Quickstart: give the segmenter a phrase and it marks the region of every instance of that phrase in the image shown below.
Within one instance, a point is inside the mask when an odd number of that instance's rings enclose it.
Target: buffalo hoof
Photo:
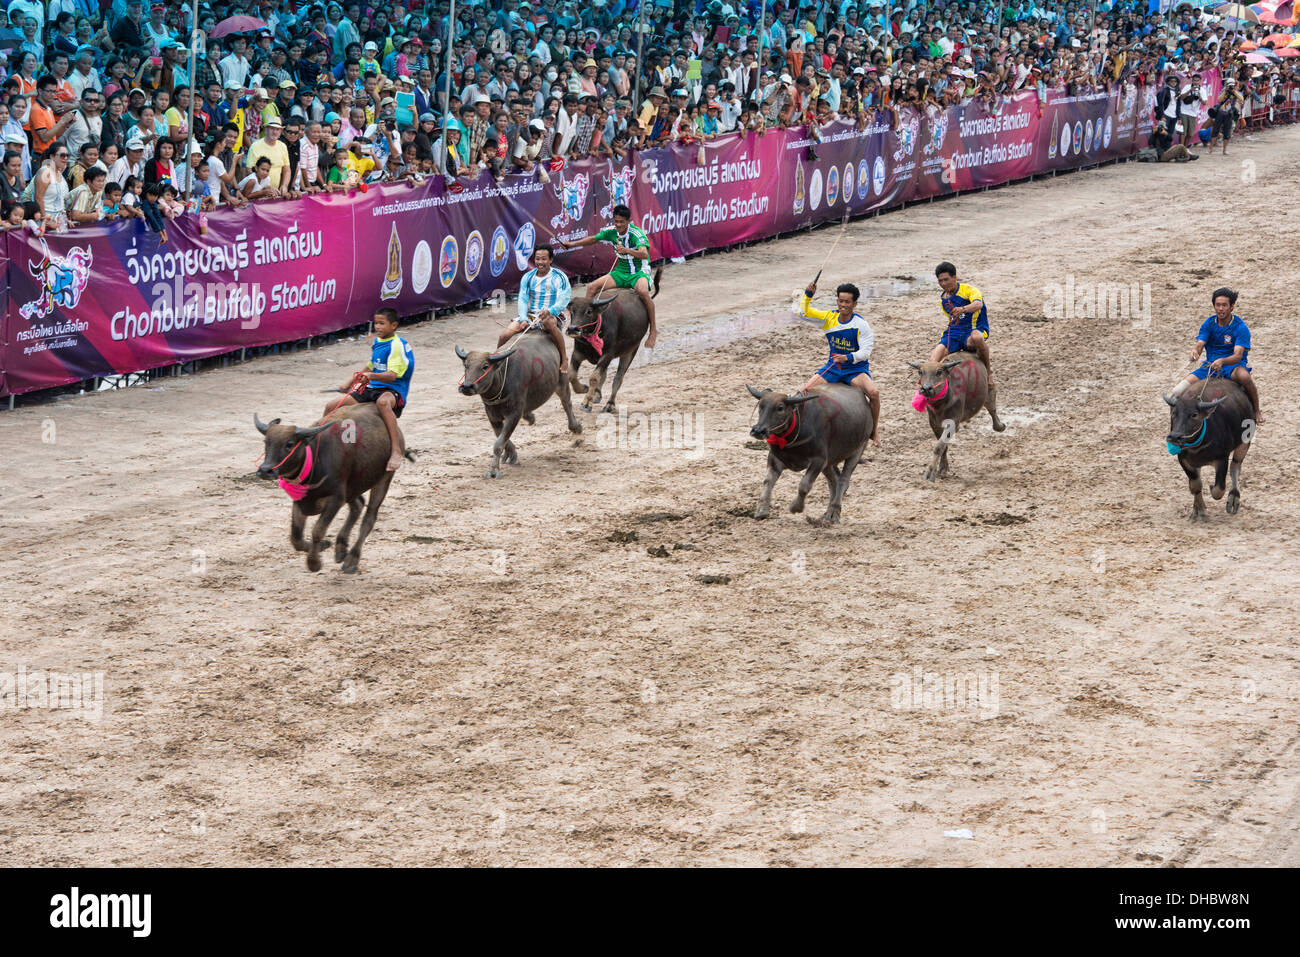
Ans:
[[[1235,491],[1229,493],[1225,507],[1226,512],[1231,515],[1238,513],[1240,502],[1240,494]]]
[[[612,400],[604,406],[603,410],[605,413],[612,414],[616,413],[617,409],[615,404]]]
[[[935,482],[938,476],[936,470],[929,468],[924,474],[925,480],[932,483]]]
[[[811,524],[817,527],[824,527],[838,524],[840,520],[840,516],[838,512],[827,511],[819,518],[808,517],[807,521]]]
[[[334,559],[335,563],[343,563],[347,557],[348,552],[347,543],[343,541],[338,541],[334,547]]]
[[[359,571],[359,557],[349,555],[341,570],[345,574],[357,574]]]
[[[499,479],[500,475],[499,470],[494,469],[490,469],[485,473],[484,477],[490,479]]]
[[[569,430],[573,433],[577,434],[583,432],[583,425],[575,419],[569,423]]]
[[[805,505],[804,499],[797,498],[792,501],[789,507],[789,512],[797,514],[803,512]]]
[[[322,563],[318,554],[309,554],[306,561],[308,570],[312,572],[319,572],[322,567]]]
[[[1212,499],[1217,501],[1223,498],[1226,488],[1222,486],[1212,486],[1211,491]]]
[[[1194,507],[1190,515],[1190,521],[1195,522],[1199,519],[1208,519],[1208,514],[1203,510],[1199,510]]]
[[[581,411],[589,413],[593,411],[593,405],[589,402],[584,402],[579,407]]]
[[[529,425],[535,425],[536,422],[534,414],[530,412],[523,415],[522,420]]]
[[[518,457],[517,452],[510,451],[503,457],[502,462],[507,465],[518,465]]]
[[[770,506],[760,506],[755,509],[753,516],[754,518],[760,520],[767,519],[770,515]]]
[[[994,431],[1000,433],[1006,430],[1006,425],[999,418],[994,418],[992,425]]]

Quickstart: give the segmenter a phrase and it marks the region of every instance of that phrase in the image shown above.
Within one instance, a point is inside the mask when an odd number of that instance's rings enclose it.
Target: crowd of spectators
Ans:
[[[765,6],[757,0],[647,0],[643,11],[634,0],[484,0],[457,3],[447,77],[448,3],[244,1],[200,5],[197,27],[206,37],[190,76],[191,3],[126,0],[11,0],[0,19],[0,128],[5,150],[0,171],[3,228],[51,228],[138,216],[164,235],[167,221],[183,213],[444,174],[450,183],[483,169],[495,176],[553,168],[562,157],[617,156],[648,146],[698,142],[737,131],[804,125],[814,133],[831,120],[894,124],[902,107],[933,111],[956,103],[1058,89],[1074,94],[1128,85],[1160,87],[1155,116],[1165,134],[1194,147],[1203,92],[1195,74],[1215,66],[1232,78],[1214,112],[1237,121],[1247,98],[1269,109],[1296,78],[1295,59],[1277,57],[1265,37],[1286,27],[1228,20],[1187,2],[1165,14],[1150,12],[1147,0],[1030,0],[882,3],[877,0],[772,0]],[[233,16],[254,17],[266,27],[207,37],[219,22]],[[1242,42],[1263,43],[1263,65],[1245,63]]]

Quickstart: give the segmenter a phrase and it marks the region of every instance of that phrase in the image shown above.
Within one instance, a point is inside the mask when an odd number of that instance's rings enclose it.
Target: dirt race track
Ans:
[[[1295,235],[1280,214],[1294,204],[1300,128],[1265,133],[1190,166],[1119,165],[917,207],[852,224],[822,282],[822,303],[839,280],[885,285],[861,309],[874,326],[885,444],[857,468],[840,527],[819,529],[785,510],[798,480],[782,476],[769,521],[751,519],[765,454],[746,445],[754,406],[743,383],[793,390],[824,360],[825,341],[813,326],[746,321],[781,314],[830,249],[834,228],[668,267],[663,284],[659,357],[631,371],[619,399],[632,412],[687,413],[698,432],[697,449],[602,448],[594,414],[576,442],[555,403],[515,434],[522,461],[494,483],[484,478],[491,435],[479,401],[458,395],[454,346],[494,342],[500,312],[408,326],[418,368],[404,430],[419,459],[399,472],[356,576],[308,572],[289,544],[286,496],[251,476],[262,451],[252,412],[306,424],[369,350],[362,340],[122,391],[31,406],[0,416],[4,582],[0,669],[104,672],[103,719],[54,710],[0,709],[0,865],[474,864],[1296,865],[1298,849],[1297,520],[1300,373],[1294,365]],[[1186,480],[1163,444],[1169,418],[1158,392],[1174,383],[1216,285],[1238,286],[1267,418],[1244,466],[1242,511],[1192,524]],[[921,479],[933,438],[910,404],[915,379],[904,363],[927,354],[943,325],[932,267],[951,258],[988,299],[1005,434],[994,435],[984,414],[954,444],[952,477],[933,486]],[[1045,319],[1046,284],[1149,283],[1152,319]],[[909,701],[914,677],[962,678],[958,693]],[[807,514],[824,510],[827,486],[819,479]]]

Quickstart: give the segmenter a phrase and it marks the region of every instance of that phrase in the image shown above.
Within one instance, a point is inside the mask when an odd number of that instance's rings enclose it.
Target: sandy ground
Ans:
[[[399,473],[356,576],[308,572],[288,541],[289,503],[278,489],[250,477],[262,449],[251,413],[305,423],[368,349],[361,341],[2,415],[0,667],[104,673],[103,719],[50,710],[0,710],[0,864],[1223,865],[1297,863],[1297,495],[1300,374],[1292,362],[1294,260],[1279,213],[1293,206],[1300,128],[1267,133],[1191,166],[1116,166],[917,207],[852,224],[822,283],[885,284],[863,307],[874,326],[886,445],[858,467],[840,526],[825,531],[784,510],[797,480],[782,477],[772,520],[752,520],[765,454],[746,445],[754,408],[743,383],[792,389],[824,360],[824,340],[811,326],[764,326],[821,265],[834,228],[669,267],[660,299],[662,358],[631,370],[620,399],[631,412],[685,413],[697,431],[696,448],[628,449],[602,443],[594,414],[576,442],[554,403],[517,434],[521,462],[496,483],[484,479],[490,433],[479,401],[458,396],[454,346],[493,341],[501,314],[482,312],[408,328],[419,366],[404,429],[419,461]],[[1239,515],[1211,501],[1209,522],[1190,524],[1187,483],[1162,444],[1168,417],[1158,393],[1173,384],[1216,284],[1239,286],[1268,418],[1246,462]],[[1008,432],[995,436],[984,417],[953,446],[954,476],[934,486],[921,479],[931,444],[904,362],[927,353],[942,326],[931,269],[949,257],[991,303],[994,356]],[[1044,319],[1047,283],[1149,283],[1152,319]],[[925,673],[972,681],[937,701],[901,693]],[[809,498],[810,515],[826,506],[823,482]]]

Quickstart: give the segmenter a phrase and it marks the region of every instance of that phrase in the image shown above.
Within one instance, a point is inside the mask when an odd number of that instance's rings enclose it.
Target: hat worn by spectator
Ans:
[[[144,143],[141,138],[133,136],[126,141],[126,149],[129,151],[143,151],[144,147]]]
[[[436,122],[437,119],[436,115],[430,112],[425,112],[419,115],[419,122]]]
[[[265,126],[269,127],[283,127],[283,124],[279,117],[273,116],[266,120]]]
[[[666,98],[667,94],[661,86],[655,86],[648,92],[648,97],[655,97]]]

